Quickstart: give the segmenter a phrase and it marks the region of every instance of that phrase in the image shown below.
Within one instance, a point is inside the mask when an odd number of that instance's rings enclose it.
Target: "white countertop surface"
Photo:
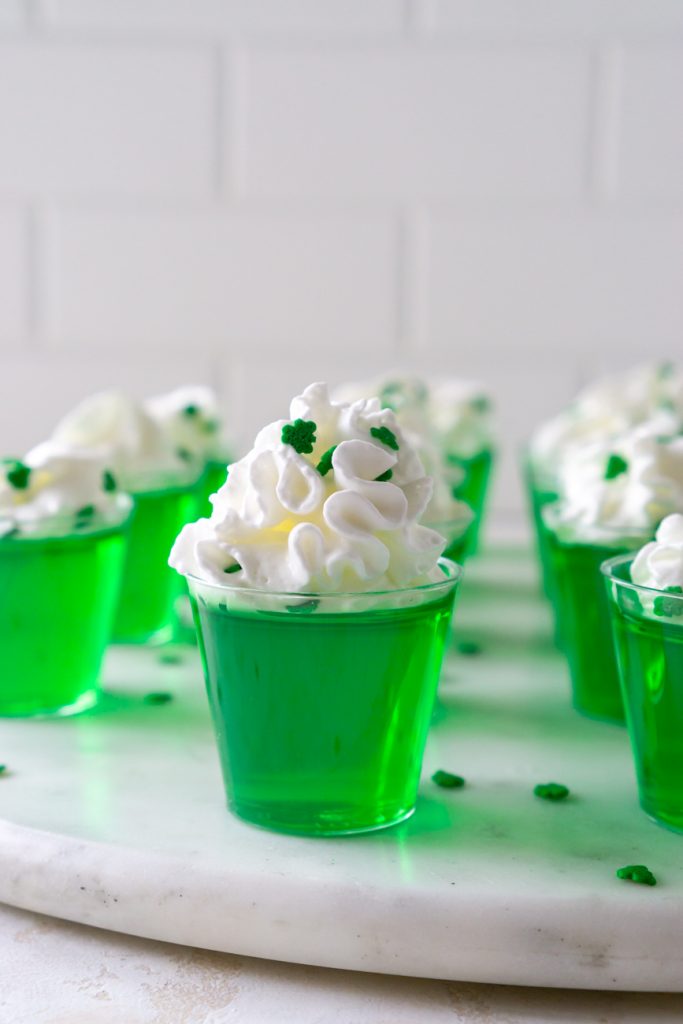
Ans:
[[[683,995],[590,992],[467,984],[342,971],[288,964],[165,944],[87,927],[0,905],[0,1019],[3,1024],[447,1024],[679,1024],[683,1017]]]

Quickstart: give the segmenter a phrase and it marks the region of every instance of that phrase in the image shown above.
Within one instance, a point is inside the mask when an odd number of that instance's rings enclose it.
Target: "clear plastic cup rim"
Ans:
[[[464,572],[461,565],[448,558],[440,557],[437,563],[438,567],[449,574],[442,579],[422,584],[376,590],[340,591],[279,591],[239,586],[232,586],[228,583],[207,580],[190,573],[182,575],[200,590],[204,588],[243,597],[307,601],[332,599],[343,600],[383,598],[412,594],[433,594],[453,588],[461,582]]]
[[[621,577],[616,574],[616,570],[633,561],[637,551],[633,551],[608,558],[600,564],[600,571],[603,576],[616,584],[653,597],[664,597],[683,602],[683,595],[646,586]]]

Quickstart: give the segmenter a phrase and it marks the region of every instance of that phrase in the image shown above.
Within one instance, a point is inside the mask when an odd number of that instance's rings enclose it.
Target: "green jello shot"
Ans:
[[[328,595],[267,594],[211,584],[188,578],[206,681],[230,809],[243,820],[277,831],[313,836],[340,835],[385,828],[406,819],[414,810],[423,754],[456,590],[462,570],[451,562],[442,559],[443,581],[412,589],[370,594]]]
[[[543,515],[543,509],[558,500],[559,494],[555,482],[537,469],[528,453],[524,453],[522,464],[522,471],[541,573],[542,590],[549,599],[553,600],[555,586],[547,527]]]
[[[557,622],[569,668],[572,686],[574,707],[584,715],[601,720],[623,724],[625,717],[614,650],[607,597],[600,571],[601,563],[611,557],[633,551],[651,539],[652,534],[626,536],[623,532],[609,535],[603,530],[600,541],[585,540],[561,529],[553,530],[551,524],[553,505],[546,514],[551,571],[555,582],[552,597]]]
[[[231,458],[227,457],[221,460],[211,460],[207,462],[198,487],[198,505],[197,516],[210,516],[212,508],[209,498],[221,488],[226,481],[228,464]]]
[[[464,474],[463,480],[452,489],[454,497],[467,503],[472,509],[474,513],[474,519],[469,531],[468,548],[468,554],[475,554],[479,547],[479,540],[482,521],[484,516],[487,492],[494,458],[494,453],[490,448],[470,457],[462,457],[456,454],[447,454],[447,462],[463,470]]]
[[[608,598],[627,723],[634,759],[641,806],[657,823],[683,833],[683,595],[661,592],[630,583],[631,554],[606,561],[602,567]]]
[[[151,641],[161,642],[171,637],[173,630],[175,600],[184,590],[183,582],[167,564],[169,552],[182,526],[196,516],[198,484],[195,482],[163,487],[131,493],[134,504],[130,523],[129,538],[125,559],[122,582],[114,623],[113,640],[118,643],[143,643]]]
[[[0,539],[0,648],[2,652],[2,673],[0,681],[0,716],[69,715],[85,710],[96,702],[98,695],[98,676],[103,654],[111,633],[125,550],[125,526],[97,529],[87,527],[62,535],[43,537],[17,534]]]

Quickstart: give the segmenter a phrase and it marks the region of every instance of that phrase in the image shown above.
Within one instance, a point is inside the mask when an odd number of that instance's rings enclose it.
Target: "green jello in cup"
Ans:
[[[197,480],[180,484],[161,485],[132,493],[134,503],[124,564],[122,581],[113,630],[113,641],[120,643],[140,643],[170,639],[174,620],[174,603],[183,590],[182,580],[167,566],[168,554],[181,527],[197,514]]]
[[[558,482],[540,471],[527,451],[522,457],[522,471],[541,572],[541,581],[543,592],[552,601],[555,587],[552,570],[552,562],[549,549],[548,529],[543,516],[543,509],[559,499]]]
[[[98,675],[104,651],[110,636],[125,550],[125,528],[119,526],[110,528],[75,530],[71,533],[47,537],[13,536],[0,538],[0,645],[4,661],[0,685],[0,716],[67,715],[85,710],[96,702],[98,694]]]
[[[600,572],[602,562],[615,555],[630,552],[651,538],[648,534],[601,530],[598,537],[581,536],[573,529],[560,526],[552,513],[557,506],[546,508],[545,521],[549,528],[548,537],[551,568],[555,586],[552,598],[571,678],[574,707],[583,714],[598,719],[623,724],[625,719],[611,632],[609,608]]]
[[[474,513],[474,518],[470,531],[468,543],[469,547],[468,554],[475,554],[479,547],[479,539],[485,511],[486,499],[494,458],[494,453],[490,448],[469,457],[462,457],[456,454],[447,454],[447,460],[451,465],[459,468],[464,474],[461,481],[453,485],[453,496],[459,500],[463,501],[471,507]]]
[[[632,582],[633,556],[627,555],[607,560],[602,567],[608,598],[628,729],[633,752],[641,806],[656,822],[683,833],[683,642],[683,585],[668,585],[662,590]],[[679,542],[669,548],[673,553],[674,578],[682,580],[683,558],[683,516],[672,516],[660,526],[657,539],[672,520],[678,519]],[[663,567],[661,544],[650,544],[650,551],[656,551],[655,560]]]
[[[440,558],[447,538],[420,522],[433,495],[434,479],[427,474],[416,448],[391,411],[374,398],[351,403],[331,401],[326,384],[315,383],[291,401],[289,419],[276,420],[259,431],[252,450],[231,465],[227,480],[214,499],[211,516],[183,527],[168,561],[188,582],[230,809],[246,820],[273,830],[308,835],[337,835],[383,828],[405,819],[414,809],[419,773],[461,567]]]
[[[329,595],[257,593],[189,578],[189,582],[209,698],[230,810],[245,820],[274,830],[309,835],[342,835],[387,827],[408,818],[414,810],[421,765],[460,569],[451,562],[442,561],[443,581],[398,591]]]

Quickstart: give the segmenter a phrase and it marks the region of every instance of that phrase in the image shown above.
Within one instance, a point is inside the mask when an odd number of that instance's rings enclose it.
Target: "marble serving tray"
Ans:
[[[479,654],[449,652],[425,761],[420,800],[414,818],[395,829],[353,839],[316,840],[274,835],[240,823],[226,812],[196,651],[182,647],[177,664],[161,663],[159,650],[114,649],[104,671],[107,697],[98,711],[71,720],[0,722],[0,761],[9,766],[0,780],[0,900],[24,908],[117,931],[201,947],[300,963],[437,978],[552,986],[672,991],[683,990],[683,838],[656,827],[639,810],[625,731],[585,720],[570,710],[565,665],[552,646],[547,611],[537,594],[532,559],[522,551],[499,551],[469,566],[456,619],[456,638],[481,645]],[[659,881],[655,889],[617,880],[615,869],[629,863],[647,863]],[[573,794],[564,804],[534,798],[535,783],[564,782]],[[429,778],[440,767],[466,776],[463,790],[439,790]],[[167,690],[175,698],[168,704],[146,704],[143,694]]]

